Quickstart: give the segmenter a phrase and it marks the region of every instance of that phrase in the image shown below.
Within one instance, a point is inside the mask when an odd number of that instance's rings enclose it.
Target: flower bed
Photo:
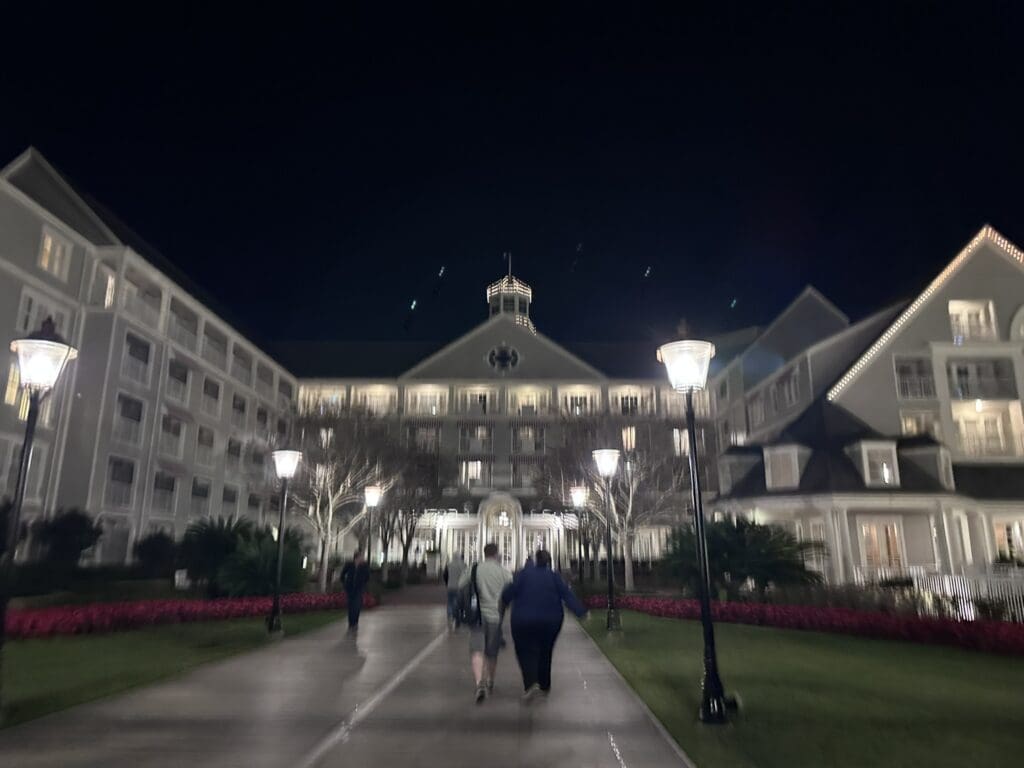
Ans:
[[[711,604],[714,621],[776,627],[781,628],[848,634],[857,636],[956,646],[979,651],[1024,655],[1024,624],[994,621],[960,621],[899,615],[839,608],[749,603],[715,603]],[[690,599],[672,599],[628,596],[617,599],[617,607],[661,617],[694,620],[700,619],[699,601]],[[585,601],[589,608],[602,608],[607,604],[604,598],[594,595]]]
[[[273,601],[270,597],[249,597],[211,600],[175,599],[59,606],[35,609],[9,610],[6,622],[7,637],[14,639],[120,631],[162,624],[223,620],[268,615]],[[327,594],[289,594],[281,596],[283,614],[342,609],[348,605],[345,593]],[[363,605],[368,608],[377,605],[377,600],[367,592],[363,599]]]

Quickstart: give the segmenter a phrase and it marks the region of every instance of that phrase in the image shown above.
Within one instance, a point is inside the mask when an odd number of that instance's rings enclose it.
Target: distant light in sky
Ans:
[[[733,298],[730,303],[730,309],[735,308],[737,304],[737,298]]]
[[[651,266],[647,266],[644,272],[644,278],[646,278],[650,276],[652,270]]]
[[[438,275],[439,278],[444,276],[445,271],[446,267],[442,265],[439,270]]]
[[[417,300],[413,299],[410,306],[410,310],[415,310],[417,305]]]

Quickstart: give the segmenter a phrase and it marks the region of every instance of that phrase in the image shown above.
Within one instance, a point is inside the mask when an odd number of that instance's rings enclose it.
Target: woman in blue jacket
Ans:
[[[551,555],[545,550],[538,550],[532,567],[521,570],[503,592],[502,603],[512,605],[511,628],[516,653],[523,679],[525,701],[529,701],[541,694],[548,694],[551,686],[551,668],[553,649],[562,626],[564,614],[563,603],[579,617],[585,616],[587,610],[572,593],[560,576],[551,569]]]

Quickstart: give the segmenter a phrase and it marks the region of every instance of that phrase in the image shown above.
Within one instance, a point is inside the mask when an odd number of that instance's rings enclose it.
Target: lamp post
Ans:
[[[580,588],[581,588],[584,580],[584,559],[583,536],[583,516],[588,497],[588,487],[580,485],[574,486],[570,489],[570,495],[577,518],[578,567]]]
[[[16,487],[6,526],[3,551],[0,555],[0,653],[2,653],[5,637],[6,614],[9,601],[15,555],[20,527],[20,520],[31,461],[33,440],[41,403],[52,391],[67,363],[77,357],[78,352],[57,334],[52,318],[46,317],[39,330],[24,338],[12,341],[9,348],[18,356],[19,386],[27,392],[29,399],[24,438],[19,460]],[[2,680],[2,666],[0,666],[0,680]]]
[[[294,477],[302,456],[301,451],[288,449],[281,449],[271,452],[277,477],[281,480],[281,494],[277,540],[277,553],[276,572],[271,612],[267,620],[268,633],[279,633],[283,631],[281,616],[280,598],[283,563],[285,547],[285,516],[288,499],[288,483]]]
[[[714,345],[707,341],[683,340],[663,345],[659,350],[659,358],[665,365],[670,383],[676,391],[685,394],[689,456],[688,456],[695,531],[696,551],[699,573],[698,582],[704,645],[704,674],[702,684],[702,699],[699,715],[702,722],[713,724],[726,723],[726,699],[718,669],[710,600],[711,587],[705,526],[698,468],[695,417],[693,405],[693,391],[705,389],[710,361],[715,352]]]
[[[379,503],[384,491],[379,485],[373,484],[365,487],[364,492],[364,501],[367,508],[368,525],[367,548],[367,556],[368,568],[372,566],[372,545],[373,523],[373,511]]]
[[[618,449],[599,449],[592,452],[593,457],[599,473],[604,482],[607,571],[607,620],[606,625],[608,630],[616,630],[621,628],[619,616],[615,607],[614,594],[614,565],[611,528],[612,520],[612,505],[611,482],[617,470],[620,453]]]

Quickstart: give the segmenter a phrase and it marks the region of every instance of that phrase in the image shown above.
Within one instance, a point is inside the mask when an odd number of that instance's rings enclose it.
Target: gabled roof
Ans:
[[[603,373],[544,335],[518,324],[512,315],[498,313],[408,370],[402,375],[403,379],[417,378],[434,379],[447,378],[480,379],[492,376],[513,379],[556,379],[575,380],[584,379],[603,380],[607,377]],[[518,363],[499,374],[488,362],[488,352],[500,347],[516,350]]]
[[[87,240],[98,246],[113,246],[123,244],[104,219],[89,203],[84,195],[75,189],[65,176],[56,169],[34,147],[30,147],[0,171],[0,175],[20,191],[50,212]]]
[[[941,288],[979,249],[984,243],[991,243],[1005,256],[1019,267],[1024,267],[1024,252],[1004,237],[990,225],[986,224],[925,289],[894,321],[832,387],[828,392],[828,400],[835,400],[842,392],[870,362],[926,304],[935,292]]]

